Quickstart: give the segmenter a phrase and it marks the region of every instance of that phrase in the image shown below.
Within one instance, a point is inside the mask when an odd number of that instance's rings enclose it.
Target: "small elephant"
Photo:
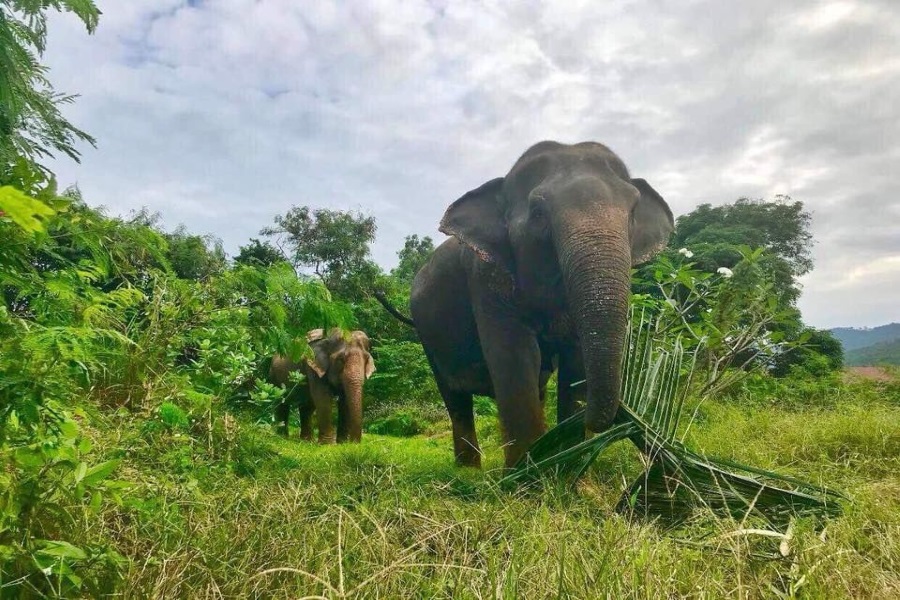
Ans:
[[[290,407],[295,401],[298,405],[301,425],[301,439],[312,440],[312,413],[317,411],[319,432],[318,442],[324,444],[349,441],[358,443],[361,439],[362,427],[362,407],[364,382],[375,372],[375,365],[370,352],[370,340],[363,331],[352,331],[346,337],[340,328],[333,328],[326,338],[322,329],[312,330],[306,335],[314,357],[295,362],[284,356],[274,355],[269,372],[269,382],[276,385],[283,385],[288,391],[288,395],[276,409],[276,420],[281,434],[287,436]],[[338,425],[336,436],[332,423],[332,401],[336,396],[338,401]],[[289,374],[293,371],[299,371],[305,375],[305,382],[296,383],[289,381]]]
[[[491,180],[462,196],[447,209],[439,229],[452,237],[439,246],[413,280],[410,304],[411,316],[452,421],[455,454],[458,465],[481,466],[473,414],[473,393],[496,398],[505,441],[506,466],[513,466],[545,429],[543,402],[547,376],[558,368],[558,420],[566,419],[585,403],[585,423],[591,431],[600,432],[613,422],[620,400],[621,369],[628,316],[631,268],[650,259],[664,247],[674,226],[672,213],[663,198],[643,179],[632,178],[622,160],[606,146],[592,142],[569,145],[548,141],[531,146],[518,160],[506,176]],[[571,386],[586,379],[586,385]]]

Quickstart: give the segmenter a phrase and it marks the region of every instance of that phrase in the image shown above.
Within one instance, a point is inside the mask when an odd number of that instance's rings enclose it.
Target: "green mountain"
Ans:
[[[889,341],[882,342],[861,348],[859,348],[846,352],[845,357],[845,363],[849,366],[873,366],[889,364],[890,365],[900,365],[900,338]]]
[[[835,328],[830,330],[835,337],[840,340],[845,351],[848,355],[852,351],[881,343],[888,342],[900,339],[900,323],[891,323],[886,325],[873,328]]]

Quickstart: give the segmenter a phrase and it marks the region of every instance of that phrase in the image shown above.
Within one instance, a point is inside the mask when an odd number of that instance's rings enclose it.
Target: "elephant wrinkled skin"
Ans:
[[[621,366],[630,292],[630,268],[655,256],[664,246],[674,227],[672,213],[662,197],[643,179],[632,179],[623,163],[608,147],[592,142],[569,145],[542,141],[525,152],[505,177],[494,179],[462,196],[447,209],[439,229],[452,237],[439,246],[413,282],[410,311],[452,421],[456,461],[462,465],[481,466],[473,415],[473,393],[495,397],[505,438],[505,463],[511,467],[545,429],[543,410],[544,387],[552,370],[559,369],[558,419],[572,415],[581,401],[586,405],[586,426],[595,433],[611,425],[619,405]],[[586,379],[586,385],[571,388],[572,383]]]
[[[322,328],[308,332],[307,339],[313,352],[312,358],[295,362],[284,356],[274,355],[269,372],[269,383],[284,386],[288,392],[282,403],[276,409],[276,421],[282,434],[287,436],[290,406],[296,402],[299,409],[302,439],[310,440],[312,436],[312,414],[316,411],[319,431],[318,438],[319,443],[327,444],[346,441],[357,442],[361,441],[362,425],[362,406],[364,382],[375,372],[375,365],[370,353],[370,341],[363,331],[353,331],[346,338],[340,328],[333,328],[325,338]],[[338,424],[336,435],[332,422],[332,401],[337,396]],[[301,371],[305,376],[305,382],[294,383],[288,380],[291,371]]]

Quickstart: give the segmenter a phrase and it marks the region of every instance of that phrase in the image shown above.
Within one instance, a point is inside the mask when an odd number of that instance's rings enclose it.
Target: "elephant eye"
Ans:
[[[538,219],[543,219],[546,215],[546,202],[543,196],[532,197],[529,207],[530,217]]]

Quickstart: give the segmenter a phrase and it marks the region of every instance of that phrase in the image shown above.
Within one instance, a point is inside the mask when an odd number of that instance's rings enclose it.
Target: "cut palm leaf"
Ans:
[[[539,438],[504,480],[520,482],[550,475],[577,481],[600,454],[617,441],[630,439],[647,458],[650,467],[625,491],[618,508],[678,522],[697,507],[706,507],[717,513],[740,518],[755,515],[774,523],[783,522],[792,515],[814,514],[827,515],[840,513],[839,493],[790,477],[725,460],[704,456],[688,449],[676,435],[686,427],[683,416],[685,400],[694,372],[697,348],[687,352],[679,339],[661,341],[652,321],[643,313],[633,314],[623,367],[622,403],[613,426],[596,436],[585,439],[584,412],[579,412]]]

